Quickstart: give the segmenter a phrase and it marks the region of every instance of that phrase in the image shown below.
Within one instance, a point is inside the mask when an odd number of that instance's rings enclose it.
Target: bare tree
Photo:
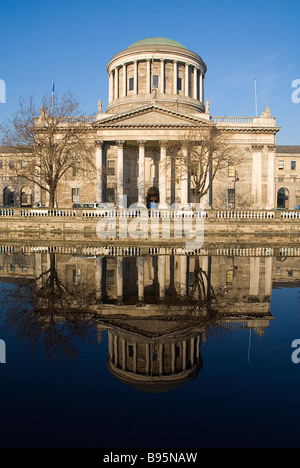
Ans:
[[[188,132],[181,138],[176,141],[169,141],[167,145],[167,150],[171,163],[175,165],[176,174],[180,174],[180,179],[189,181],[192,189],[194,189],[196,202],[199,203],[204,196],[208,193],[213,183],[219,172],[231,166],[237,166],[243,161],[243,155],[240,149],[231,143],[226,135],[214,125],[212,128],[201,130],[192,130]]]
[[[20,106],[13,119],[0,126],[3,144],[9,146],[18,152],[27,153],[26,164],[19,164],[15,166],[15,175],[33,183],[49,194],[49,207],[54,208],[58,184],[68,170],[74,168],[78,171],[89,171],[95,170],[93,159],[92,146],[86,135],[86,122],[84,118],[73,118],[78,112],[78,102],[69,91],[59,99],[55,96],[45,95],[39,114],[31,96],[28,103],[20,99]]]

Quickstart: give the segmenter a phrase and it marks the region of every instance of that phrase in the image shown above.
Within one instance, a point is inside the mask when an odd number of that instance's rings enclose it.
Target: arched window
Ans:
[[[287,207],[287,202],[289,199],[289,192],[286,188],[282,188],[278,190],[277,199],[277,208],[282,209],[286,209]]]

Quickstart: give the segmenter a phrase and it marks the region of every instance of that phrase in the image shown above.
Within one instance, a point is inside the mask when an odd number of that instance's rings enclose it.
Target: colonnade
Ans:
[[[168,209],[167,198],[167,145],[165,141],[159,142],[160,151],[159,174],[159,185],[160,209]],[[145,171],[145,149],[147,142],[146,140],[137,140],[138,152],[138,199],[137,201],[139,205],[146,205]],[[96,152],[96,168],[97,172],[96,193],[96,198],[99,203],[103,202],[103,168],[104,164],[103,149],[104,141],[100,140],[95,140]],[[118,149],[117,152],[117,188],[118,200],[120,201],[124,195],[124,156],[125,140],[120,140],[115,142]],[[181,178],[181,206],[187,206],[189,199],[189,186],[187,176]]]
[[[145,62],[145,60],[135,60],[119,65],[117,65],[109,71],[109,104],[114,100],[128,96],[128,65],[133,63],[134,67],[133,82],[133,93],[138,96],[139,92],[138,82],[139,78],[139,62]],[[197,66],[193,64],[185,62],[184,64],[185,68],[184,79],[185,84],[183,89],[185,97],[190,97],[203,103],[204,101],[204,72]],[[152,78],[153,74],[152,67],[153,59],[149,57],[146,61],[146,67],[147,71],[146,75],[146,86],[142,93],[150,94],[152,91]],[[159,90],[161,94],[166,94],[166,61],[170,61],[169,59],[161,58],[160,60],[160,85]],[[173,94],[178,94],[178,75],[179,63],[184,63],[179,60],[171,60],[173,63]],[[193,90],[191,93],[190,84],[190,78],[193,77]],[[122,86],[120,86],[120,70],[122,70]]]

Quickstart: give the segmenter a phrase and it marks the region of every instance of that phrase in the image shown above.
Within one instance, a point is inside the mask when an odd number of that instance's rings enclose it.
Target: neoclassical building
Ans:
[[[205,83],[207,67],[201,57],[176,41],[163,38],[148,38],[135,43],[115,55],[107,65],[109,94],[107,110],[103,111],[102,100],[98,101],[98,112],[95,116],[78,118],[85,126],[88,138],[94,141],[94,154],[96,170],[92,175],[69,170],[61,181],[57,193],[57,206],[70,208],[74,202],[96,202],[118,201],[122,195],[127,197],[127,207],[135,203],[148,205],[153,201],[163,208],[175,203],[182,207],[195,202],[195,190],[190,180],[182,175],[181,171],[170,162],[167,142],[181,139],[190,132],[199,133],[217,127],[244,156],[241,165],[220,171],[203,201],[204,208],[230,209],[235,208],[272,209],[277,206],[281,187],[277,184],[276,171],[278,156],[276,162],[276,135],[279,129],[268,107],[259,117],[224,117],[211,115],[209,101],[205,95]],[[2,204],[22,199],[20,195],[13,197],[13,179],[6,173],[1,179]],[[34,205],[38,204],[47,205],[47,195],[33,187],[26,187],[27,197],[23,196],[23,200]],[[16,160],[6,147],[5,152],[0,150],[0,158]],[[295,188],[299,180],[294,172]],[[77,122],[75,117],[69,123]],[[9,160],[6,165],[9,173]]]

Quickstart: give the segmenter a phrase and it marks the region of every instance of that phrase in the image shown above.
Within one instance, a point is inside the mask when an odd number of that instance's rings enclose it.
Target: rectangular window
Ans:
[[[284,161],[279,161],[278,166],[279,170],[284,170]]]
[[[158,75],[154,75],[153,78],[153,88],[158,89],[159,85],[159,77]]]
[[[180,91],[182,90],[182,78],[177,78],[177,90]]]
[[[72,188],[72,203],[78,203],[79,201],[79,188],[75,189],[77,188]]]
[[[0,170],[4,169],[3,168],[3,161],[0,161]]]
[[[296,170],[296,161],[291,161],[291,170]]]
[[[114,286],[115,284],[115,271],[113,270],[107,270],[106,276],[107,286]]]
[[[115,202],[115,188],[107,188],[107,201],[113,203]]]
[[[132,358],[134,355],[134,347],[132,345],[128,345],[128,356]]]
[[[134,78],[129,78],[129,91],[133,91],[134,89]]]
[[[81,271],[78,269],[74,269],[73,272],[73,282],[74,284],[79,285],[81,280]]]
[[[235,203],[235,189],[228,189],[228,203],[230,208],[234,207]]]
[[[13,169],[14,168],[14,164],[15,164],[13,160],[9,161],[9,169]]]
[[[228,169],[228,177],[233,177],[231,178],[235,177],[235,167],[233,166],[229,166]]]
[[[27,165],[27,161],[26,160],[22,160],[21,163],[21,168],[24,169],[25,169]]]
[[[113,175],[114,177],[115,173],[115,161],[113,160],[109,160],[107,163],[107,169],[108,175]]]

